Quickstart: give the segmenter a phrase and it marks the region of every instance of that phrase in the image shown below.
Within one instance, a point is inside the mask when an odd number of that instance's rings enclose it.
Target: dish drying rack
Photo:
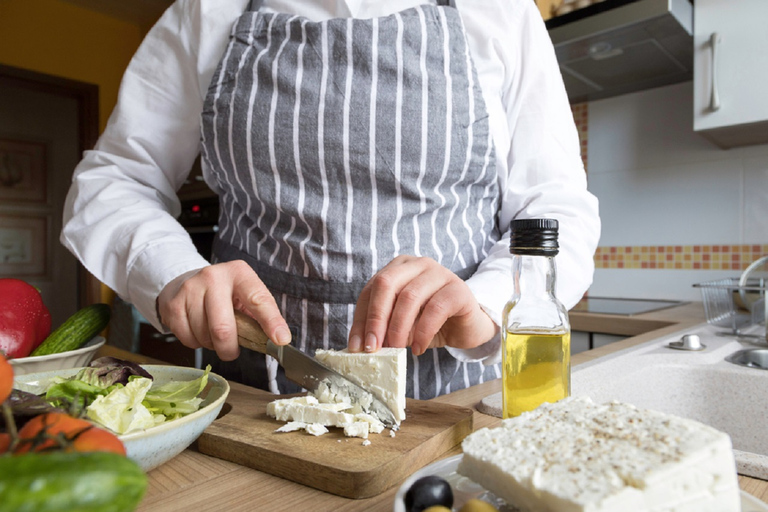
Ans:
[[[700,288],[707,322],[712,325],[729,328],[729,332],[724,334],[740,336],[755,337],[766,339],[765,335],[752,335],[744,334],[744,330],[754,325],[765,324],[766,318],[766,290],[768,290],[768,282],[764,279],[756,279],[747,281],[744,285],[740,285],[740,278],[728,278],[693,284],[694,287]]]

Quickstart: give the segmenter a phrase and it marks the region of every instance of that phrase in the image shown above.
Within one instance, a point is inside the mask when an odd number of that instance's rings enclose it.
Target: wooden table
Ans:
[[[392,511],[396,487],[376,497],[362,500],[342,498],[232,463],[201,454],[192,446],[171,461],[149,472],[149,484],[147,492],[138,510],[163,512],[246,511],[336,511]],[[618,350],[663,336],[702,322],[704,318],[700,302],[635,316],[630,319],[613,315],[598,315],[587,313],[571,313],[574,329],[630,335],[628,339],[573,356],[572,363],[577,365]],[[452,404],[473,407],[485,397],[501,390],[500,380],[496,380],[433,399]],[[768,482],[739,475],[741,489],[768,503]],[[105,346],[101,354],[129,358],[139,362],[154,363],[159,361]],[[474,411],[474,429],[500,424],[499,419]],[[457,447],[444,456],[461,453]]]

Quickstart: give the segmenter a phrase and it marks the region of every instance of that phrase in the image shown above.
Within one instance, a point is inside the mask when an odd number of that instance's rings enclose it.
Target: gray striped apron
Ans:
[[[281,13],[246,11],[234,24],[228,46],[209,87],[202,114],[202,158],[217,183],[221,202],[220,227],[214,246],[214,261],[246,260],[272,292],[293,334],[293,344],[311,355],[317,348],[345,349],[357,297],[367,281],[398,254],[431,257],[464,279],[470,277],[500,235],[497,224],[499,192],[488,118],[458,12],[452,7],[422,5],[385,17],[369,19],[338,18],[320,22]],[[441,347],[416,357],[409,350],[407,394],[424,400],[500,376],[500,369],[477,362],[460,363]],[[221,362],[208,350],[203,358],[219,373],[235,381],[281,393],[299,392],[270,358],[245,350],[235,362]]]

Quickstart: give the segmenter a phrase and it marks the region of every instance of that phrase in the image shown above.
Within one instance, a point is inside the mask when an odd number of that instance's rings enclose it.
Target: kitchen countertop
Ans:
[[[337,512],[354,511],[391,511],[397,487],[393,488],[374,498],[357,500],[340,497],[197,452],[193,445],[171,461],[149,472],[149,487],[138,511],[213,511],[294,510],[318,511],[333,510]],[[573,330],[630,336],[624,340],[573,355],[572,362],[574,366],[634,345],[655,339],[701,323],[705,320],[702,304],[696,302],[628,317],[572,311],[570,317]],[[439,397],[435,401],[474,408],[481,399],[501,390],[500,380],[495,380]],[[768,482],[739,475],[741,489],[768,503]],[[158,361],[104,345],[98,355],[112,355],[147,363],[157,363]],[[475,429],[495,426],[500,423],[500,419],[475,411],[473,419]],[[445,458],[461,452],[458,446],[445,454]],[[241,385],[231,383],[234,388]]]

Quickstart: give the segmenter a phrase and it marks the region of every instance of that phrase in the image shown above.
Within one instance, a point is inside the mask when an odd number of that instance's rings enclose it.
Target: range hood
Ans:
[[[606,0],[547,20],[546,25],[554,46],[570,102],[575,103],[605,98],[690,80],[693,76],[693,8],[690,0]]]

